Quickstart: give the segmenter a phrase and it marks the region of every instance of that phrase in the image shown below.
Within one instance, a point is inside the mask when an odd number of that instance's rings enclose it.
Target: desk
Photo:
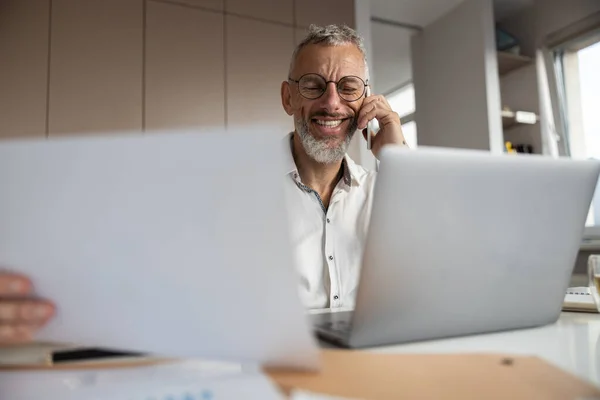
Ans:
[[[551,325],[536,328],[427,341],[390,346],[375,347],[367,350],[380,353],[498,353],[518,355],[534,355],[600,388],[600,314],[563,312],[557,322]],[[328,347],[326,343],[322,343],[323,347]]]
[[[518,355],[533,355],[595,386],[600,389],[600,314],[570,313],[561,313],[559,321],[551,325],[536,328],[411,343],[400,345],[371,348],[365,351],[377,353],[496,353]],[[58,369],[51,374],[41,371],[29,371],[32,375],[28,375],[26,371],[20,376],[0,374],[0,398],[2,390],[12,393],[12,398],[25,399],[40,397],[22,395],[33,391],[57,394],[56,398],[67,398],[58,394],[71,393],[73,387],[82,387],[90,382],[101,382],[105,385],[115,382],[119,384],[126,382],[128,386],[137,385],[145,389],[145,385],[156,380],[157,374],[146,375],[142,369],[109,369],[98,375],[82,371],[64,370]],[[213,376],[219,372],[230,372],[237,373],[244,370],[238,363],[198,362],[191,361],[164,365],[160,376],[164,385],[189,384],[190,374],[194,374],[191,378],[196,382],[198,374],[202,372],[202,376]],[[462,388],[470,391],[475,383],[471,382],[473,370],[466,372],[468,383],[465,387],[465,379],[452,382],[450,389]],[[449,369],[455,366],[444,364],[441,377],[447,376]],[[421,392],[431,386],[412,385],[412,389]],[[248,372],[256,372],[253,366],[249,367]],[[414,364],[410,363],[403,366],[413,368]],[[473,392],[472,398],[476,398],[479,393]],[[516,375],[519,382],[524,375]],[[432,363],[425,368],[430,372]],[[324,311],[315,310],[310,313]],[[522,389],[526,391],[526,384]],[[36,384],[30,385],[33,380]],[[440,368],[436,371],[440,374]]]

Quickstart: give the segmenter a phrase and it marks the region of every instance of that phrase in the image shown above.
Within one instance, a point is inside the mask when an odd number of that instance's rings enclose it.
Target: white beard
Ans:
[[[318,140],[310,134],[309,127],[305,120],[299,117],[295,117],[295,127],[307,155],[317,162],[324,164],[331,164],[341,161],[345,156],[347,149],[356,130],[356,120],[354,120],[349,129],[343,142],[336,146],[331,147],[330,140],[324,139]],[[332,140],[336,140],[336,138],[332,138]]]

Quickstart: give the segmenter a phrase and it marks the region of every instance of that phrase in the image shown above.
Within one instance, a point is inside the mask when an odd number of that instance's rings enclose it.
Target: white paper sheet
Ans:
[[[67,371],[7,372],[0,373],[0,398],[14,400],[42,399],[49,400],[223,400],[255,399],[260,400],[284,400],[283,394],[265,374],[237,371],[223,372],[223,368],[218,365],[215,372],[200,363],[188,362],[175,364],[120,369]]]
[[[290,400],[362,400],[364,399],[333,396],[320,393],[301,390],[296,390],[291,393]]]
[[[283,165],[284,141],[272,132],[260,134],[247,130],[241,132],[159,133],[136,135],[95,137],[0,143],[0,264],[31,276],[39,295],[54,300],[59,308],[56,318],[41,333],[40,340],[145,352],[161,356],[198,357],[313,369],[317,366],[317,348],[297,293],[297,283],[290,249],[282,185],[285,172]]]

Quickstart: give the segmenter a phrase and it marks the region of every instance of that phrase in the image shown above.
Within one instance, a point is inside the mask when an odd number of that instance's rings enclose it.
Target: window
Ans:
[[[600,158],[600,116],[597,114],[600,106],[600,41],[577,52],[577,57],[579,65],[579,70],[578,70],[581,94],[580,94],[582,121],[581,129],[583,144],[585,151],[585,157]]]
[[[599,111],[600,97],[600,33],[586,34],[554,48],[553,53],[554,64],[557,86],[558,105],[562,130],[563,153],[574,158],[591,158],[600,159],[600,115]],[[586,223],[587,227],[595,226],[600,228],[600,188],[597,189]]]
[[[600,77],[598,73],[600,69],[600,41],[578,50],[560,49],[555,52],[555,63],[559,85],[560,109],[563,119],[567,151],[566,152],[569,156],[577,158],[600,158],[600,121],[597,114],[598,105],[600,100]]]
[[[386,96],[388,102],[393,110],[399,114],[401,118],[403,133],[410,148],[417,148],[417,131],[416,122],[414,121],[415,103],[414,85],[410,84],[394,91]]]
[[[577,72],[579,76],[580,92],[581,125],[578,132],[573,132],[573,135],[581,137],[581,145],[584,157],[600,159],[600,117],[598,114],[598,108],[600,104],[600,41],[577,52],[577,57],[579,68]],[[586,226],[593,226],[600,225],[600,198],[596,194],[586,222]]]

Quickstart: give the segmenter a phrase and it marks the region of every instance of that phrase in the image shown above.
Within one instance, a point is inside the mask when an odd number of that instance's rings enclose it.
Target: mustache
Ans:
[[[317,112],[311,115],[309,119],[312,119],[316,117],[324,117],[341,119],[352,118],[354,117],[354,114],[344,113],[331,113],[323,111],[319,112]]]

